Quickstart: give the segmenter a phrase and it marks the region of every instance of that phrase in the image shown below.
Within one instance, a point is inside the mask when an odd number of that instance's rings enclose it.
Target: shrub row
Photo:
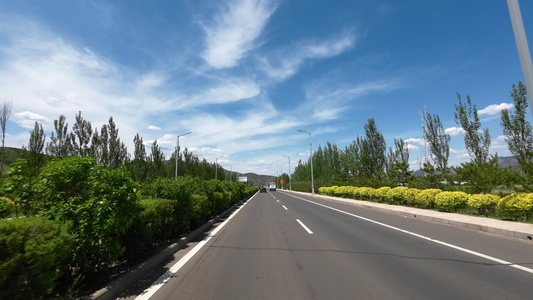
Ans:
[[[516,193],[500,198],[499,196],[488,194],[478,194],[470,195],[464,192],[456,191],[455,192],[443,191],[439,189],[430,189],[420,190],[415,188],[401,187],[389,188],[391,187],[383,187],[376,189],[368,187],[338,186],[320,187],[318,190],[319,193],[332,196],[397,204],[408,205],[423,208],[433,209],[435,208],[447,211],[456,211],[471,208],[479,214],[489,215],[493,213],[498,209],[500,213],[509,218],[515,220],[524,219],[529,220],[533,213],[533,194],[529,193]]]
[[[75,293],[83,284],[102,277],[110,267],[126,259],[136,258],[151,248],[187,232],[256,191],[258,188],[248,188],[242,182],[233,184],[213,180],[206,181],[190,177],[181,177],[179,181],[159,179],[145,186],[135,183],[125,168],[109,169],[98,166],[93,158],[72,156],[61,160],[52,161],[42,168],[40,174],[30,180],[24,174],[26,165],[24,161],[17,162],[2,184],[3,192],[12,199],[0,197],[0,217],[11,217],[0,222],[0,299],[36,299],[51,297],[56,293]],[[25,217],[16,217],[20,211]]]

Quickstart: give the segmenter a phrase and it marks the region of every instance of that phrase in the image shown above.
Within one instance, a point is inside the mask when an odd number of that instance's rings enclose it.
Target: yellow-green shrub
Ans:
[[[405,203],[406,198],[405,197],[405,193],[408,189],[409,188],[405,187],[399,186],[401,187],[396,187],[389,190],[386,195],[387,200],[388,200],[393,203]]]
[[[15,203],[10,199],[6,197],[0,197],[0,219],[10,217],[15,211]]]
[[[405,192],[404,190],[404,195],[405,199],[408,204],[412,204],[416,203],[416,197],[421,191],[420,189],[414,188],[408,188]]]
[[[374,190],[373,188],[367,187],[362,187],[358,189],[359,194],[359,198],[360,198],[363,200],[368,200],[373,196]]]
[[[475,194],[469,196],[468,203],[469,206],[477,209],[480,214],[484,213],[486,214],[495,207],[500,199],[500,197],[495,195],[489,194]]]
[[[329,189],[329,187],[319,187],[318,192],[320,194],[327,194],[327,192]]]
[[[435,202],[435,196],[440,193],[443,192],[439,189],[428,189],[420,191],[415,198],[415,202],[419,205],[420,205],[424,206],[428,208],[432,208]]]
[[[380,188],[375,190],[374,194],[374,198],[379,201],[385,200],[386,198],[387,192],[392,189],[389,187],[382,187]]]
[[[498,203],[498,207],[504,212],[508,213],[513,219],[519,216],[524,216],[527,220],[529,215],[533,210],[533,194],[529,193],[515,193],[504,197],[500,199]]]
[[[452,209],[456,211],[458,208],[462,208],[466,207],[469,198],[467,193],[459,191],[447,191],[436,194],[435,199],[435,204],[441,207]]]

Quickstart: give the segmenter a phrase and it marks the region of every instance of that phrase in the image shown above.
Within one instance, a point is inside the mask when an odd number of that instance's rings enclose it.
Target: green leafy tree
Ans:
[[[75,122],[73,126],[73,131],[75,138],[73,138],[73,146],[75,151],[77,155],[82,156],[86,156],[90,154],[90,144],[92,136],[92,130],[91,123],[87,120],[86,120],[81,116],[81,112],[80,110],[77,116],[76,114]]]
[[[447,173],[447,168],[449,156],[449,149],[450,135],[446,134],[442,124],[438,115],[431,115],[430,113],[426,113],[423,118],[424,122],[423,130],[424,138],[428,143],[430,147],[431,156],[435,163],[437,167],[437,169],[444,173]]]
[[[156,140],[152,143],[151,152],[151,156],[150,154],[149,159],[151,166],[151,175],[154,179],[158,177],[165,177],[166,173],[165,170],[164,161],[165,159],[164,154],[159,147]]]
[[[533,136],[531,123],[526,120],[526,112],[528,105],[526,86],[520,81],[517,85],[513,84],[512,87],[511,97],[513,98],[514,106],[514,111],[510,113],[507,109],[502,111],[501,122],[506,141],[510,151],[519,161],[524,171],[526,171],[529,176],[533,175],[533,173],[527,172],[531,168],[533,157]]]
[[[46,159],[43,153],[45,142],[46,137],[43,129],[42,125],[36,121],[34,125],[34,128],[31,132],[28,146],[23,146],[22,149],[27,151],[22,155],[27,161],[28,166],[32,169],[34,174],[37,175],[38,171],[45,163]]]
[[[401,139],[394,139],[395,149],[389,148],[389,152],[387,170],[387,176],[395,181],[394,185],[398,184],[402,184],[402,185],[407,183],[412,172],[409,169],[409,151],[408,144],[404,140],[400,138]]]
[[[457,92],[458,104],[455,104],[455,120],[458,126],[461,126],[465,132],[465,145],[470,154],[473,155],[475,161],[480,162],[488,162],[489,150],[491,142],[490,134],[488,129],[485,129],[480,133],[481,124],[476,107],[471,101],[470,96],[467,96],[467,104],[463,103],[461,99],[461,95]]]
[[[386,144],[382,134],[377,129],[374,118],[370,118],[365,126],[365,138],[361,140],[361,150],[360,154],[362,170],[366,179],[372,182],[378,181],[384,178],[386,163]]]
[[[73,154],[74,153],[72,140],[74,136],[68,133],[68,124],[64,115],[60,115],[59,120],[54,120],[55,135],[53,132],[50,138],[51,140],[47,145],[46,149],[46,153],[57,157],[58,158],[63,158]]]
[[[455,169],[461,180],[467,182],[466,187],[470,193],[490,193],[493,189],[499,185],[505,185],[512,186],[515,177],[510,169],[500,169],[497,164],[498,156],[493,156],[486,162],[482,162],[475,160],[468,163],[462,163],[460,167],[456,167]]]
[[[107,130],[109,135],[108,146],[108,165],[113,168],[117,168],[122,165],[128,162],[128,154],[127,149],[124,143],[119,139],[118,134],[119,130],[113,120],[113,117],[110,117],[109,122],[107,126]]]

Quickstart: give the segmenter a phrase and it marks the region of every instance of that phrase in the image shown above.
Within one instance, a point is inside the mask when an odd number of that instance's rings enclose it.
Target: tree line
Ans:
[[[365,132],[364,136],[357,136],[344,150],[329,142],[323,147],[319,145],[317,150],[313,153],[313,173],[316,189],[322,186],[343,185],[375,187],[407,185],[418,188],[435,188],[462,189],[474,193],[490,193],[497,185],[505,185],[511,187],[518,183],[527,188],[533,182],[533,141],[532,126],[526,119],[528,105],[526,88],[522,81],[512,85],[510,96],[513,100],[514,110],[503,110],[501,116],[501,124],[509,150],[519,163],[519,168],[499,169],[497,163],[497,155],[489,155],[489,148],[491,144],[491,137],[488,129],[482,127],[477,108],[468,95],[465,103],[458,92],[454,115],[456,124],[463,130],[465,146],[472,159],[455,167],[449,167],[450,136],[444,129],[439,115],[423,112],[423,134],[429,153],[419,165],[425,176],[413,176],[409,168],[410,151],[406,141],[400,138],[394,140],[394,146],[387,148],[386,143],[373,118],[369,118],[364,127]],[[310,162],[300,160],[293,174],[293,188],[310,192]],[[467,183],[462,186],[458,183]]]
[[[64,115],[60,115],[59,119],[54,120],[54,129],[48,142],[41,123],[36,121],[30,135],[29,144],[22,147],[25,151],[24,158],[28,161],[28,165],[34,174],[38,173],[39,169],[44,166],[49,157],[54,157],[59,159],[74,155],[82,157],[89,156],[93,157],[98,165],[111,168],[126,167],[136,181],[143,182],[152,181],[158,178],[174,178],[176,158],[175,151],[168,160],[155,139],[147,150],[142,137],[137,133],[133,139],[134,147],[133,156],[130,155],[126,146],[119,136],[119,130],[112,117],[100,128],[92,127],[91,122],[85,119],[80,111],[75,117],[75,121],[71,131]],[[223,174],[227,171],[215,163],[210,163],[205,159],[200,159],[186,148],[184,150],[178,149],[179,155],[178,159],[180,175],[191,175],[205,180],[213,179],[217,170]],[[226,176],[221,176],[222,180]]]

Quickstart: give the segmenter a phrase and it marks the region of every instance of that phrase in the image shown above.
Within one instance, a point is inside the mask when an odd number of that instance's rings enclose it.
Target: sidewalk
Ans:
[[[403,216],[425,220],[457,226],[494,234],[529,240],[533,240],[533,224],[499,220],[478,216],[474,216],[430,210],[380,203],[328,196],[316,194],[312,197],[328,200],[379,211],[396,214]],[[278,190],[285,192],[309,195],[311,194],[302,192],[283,190]]]

